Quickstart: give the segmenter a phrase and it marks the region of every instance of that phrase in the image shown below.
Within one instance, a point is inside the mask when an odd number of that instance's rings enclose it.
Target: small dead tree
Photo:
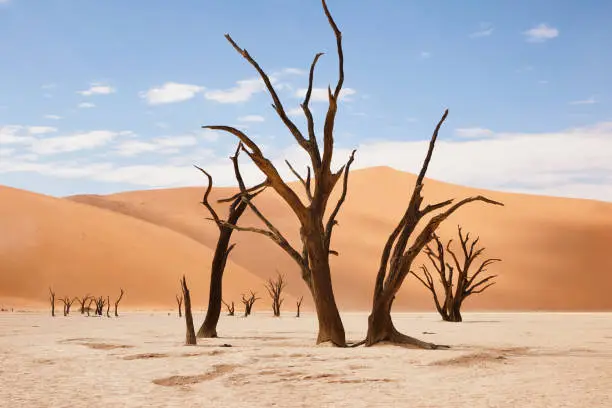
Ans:
[[[96,315],[101,316],[103,315],[104,307],[106,303],[106,300],[102,297],[104,296],[100,296],[95,300],[96,306],[95,316]]]
[[[284,299],[281,298],[282,292],[286,286],[286,282],[284,276],[277,272],[277,276],[276,279],[268,278],[265,286],[272,301],[272,306],[273,314],[276,318],[280,316],[280,309]]]
[[[109,319],[110,317],[110,296],[107,296],[106,305],[106,315]]]
[[[88,300],[90,300],[90,295],[88,294],[81,298],[77,298],[78,303],[79,301],[80,307],[80,312],[81,314],[85,314],[86,305],[85,307],[85,305]]]
[[[482,196],[478,196],[466,198],[454,204],[452,199],[422,207],[423,200],[422,193],[425,175],[432,156],[438,133],[448,114],[447,109],[437,125],[431,138],[426,156],[416,181],[407,209],[396,227],[390,235],[384,247],[375,284],[372,310],[368,320],[368,331],[365,341],[366,347],[385,341],[396,343],[407,344],[423,348],[434,349],[440,346],[419,340],[401,333],[394,327],[391,316],[391,310],[393,302],[406,277],[410,272],[413,261],[431,240],[440,224],[461,207],[469,203],[477,201],[497,205],[503,204]],[[416,227],[422,219],[443,208],[447,209],[428,219],[425,225],[419,233],[415,234]],[[408,246],[409,240],[413,243]]]
[[[300,316],[300,309],[302,304],[303,298],[303,296],[301,296],[297,301],[296,303],[297,309],[296,317],[299,318]]]
[[[65,316],[69,315],[71,306],[76,300],[76,298],[71,299],[66,296],[62,298],[60,298],[60,300],[63,304],[63,315]]]
[[[116,301],[115,300],[114,309],[114,313],[115,317],[118,317],[118,306],[125,292],[124,291],[121,287],[120,289],[120,295]]]
[[[89,300],[89,302],[86,309],[87,312],[87,316],[90,316],[90,313],[92,309],[91,304],[92,306],[92,303],[96,302],[96,306],[97,304],[96,299],[94,297],[90,297]],[[97,309],[96,310],[97,312]]]
[[[52,317],[55,317],[55,293],[49,286],[49,299],[51,306],[51,313]]]
[[[182,292],[182,296],[184,300],[186,329],[186,345],[196,345],[197,343],[192,314],[191,305],[190,293],[187,285],[185,275],[182,276],[181,282]]]
[[[469,233],[464,236],[461,227],[458,226],[459,240],[463,256],[462,264],[451,248],[452,239],[444,246],[437,235],[433,235],[436,243],[435,249],[428,244],[425,249],[425,253],[436,270],[443,289],[443,297],[437,294],[433,277],[426,265],[422,265],[421,269],[423,273],[422,277],[418,274],[411,272],[423,285],[431,291],[436,308],[444,321],[461,322],[462,318],[460,310],[465,299],[472,294],[481,293],[495,283],[493,280],[497,275],[482,275],[487,271],[486,267],[502,259],[492,258],[483,260],[473,274],[469,274],[470,268],[475,265],[475,261],[483,254],[485,247],[475,248],[479,241],[478,237],[470,243]],[[451,255],[454,265],[449,264],[445,256],[445,251]],[[444,298],[443,303],[438,299]]]
[[[176,294],[178,295],[175,295],[178,307],[178,315],[180,319],[182,316],[182,309],[183,297],[182,293],[181,295]]]
[[[223,305],[225,306],[228,312],[228,316],[234,316],[235,312],[234,302],[232,300],[231,305],[222,300]]]
[[[346,197],[349,169],[354,157],[354,150],[346,164],[336,171],[331,170],[334,142],[334,127],[338,105],[344,80],[344,61],[342,45],[342,35],[324,0],[322,0],[323,11],[335,35],[338,58],[338,80],[334,88],[328,87],[328,107],[323,126],[322,145],[320,148],[315,129],[314,120],[309,104],[312,95],[315,65],[323,53],[316,54],[310,67],[309,80],[304,100],[301,106],[307,121],[307,133],[303,133],[288,115],[269,77],[247,50],[239,47],[229,34],[224,35],[231,45],[259,74],[273,101],[272,107],[298,144],[309,156],[311,165],[307,167],[306,177],[302,176],[287,162],[290,169],[301,183],[305,191],[304,200],[283,180],[274,164],[266,157],[260,146],[245,133],[235,127],[219,125],[203,126],[209,129],[222,131],[232,134],[242,142],[240,147],[266,177],[265,183],[273,189],[291,209],[300,225],[299,230],[302,246],[301,251],[292,246],[279,230],[246,198],[248,206],[264,224],[266,228],[231,227],[237,230],[259,233],[268,237],[278,244],[299,266],[302,276],[313,297],[319,325],[317,343],[328,342],[341,347],[346,345],[345,332],[335,299],[332,284],[329,258],[330,254],[339,255],[331,246],[332,231],[337,224],[336,218]],[[332,192],[340,179],[342,179],[342,192],[333,210],[328,211],[328,205]],[[235,166],[236,177],[243,195],[247,190],[238,173],[236,159]]]
[[[246,317],[250,315],[252,310],[252,308],[256,300],[258,300],[261,298],[256,297],[256,292],[250,291],[250,296],[247,298],[243,293],[242,296],[242,302],[244,305],[244,317]]]
[[[195,165],[207,178],[208,184],[201,203],[207,209],[211,216],[210,220],[214,221],[218,228],[219,234],[211,266],[211,272],[208,307],[205,319],[198,331],[197,336],[203,338],[213,338],[217,337],[217,326],[221,312],[222,294],[222,282],[226,264],[229,255],[235,246],[235,244],[230,244],[230,239],[233,232],[233,226],[236,226],[239,219],[246,209],[247,204],[240,193],[228,199],[218,201],[220,202],[231,202],[228,217],[226,221],[222,221],[210,203],[208,199],[213,186],[213,181],[212,176],[203,169]],[[251,199],[264,190],[266,186],[265,182],[251,188],[246,195],[247,199]]]

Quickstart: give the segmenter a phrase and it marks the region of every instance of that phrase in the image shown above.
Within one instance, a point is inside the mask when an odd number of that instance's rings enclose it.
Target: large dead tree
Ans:
[[[284,276],[277,272],[277,276],[276,279],[269,278],[265,284],[268,293],[272,300],[272,306],[273,314],[276,318],[280,316],[280,310],[284,300],[285,299],[281,298],[282,292],[285,288],[287,284]]]
[[[251,314],[252,308],[256,300],[258,300],[261,298],[256,297],[256,293],[250,290],[250,294],[247,298],[244,294],[240,295],[242,296],[241,300],[244,306],[244,317],[248,317]]]
[[[368,331],[365,341],[366,347],[384,341],[407,344],[428,349],[439,348],[435,344],[424,342],[401,333],[394,327],[391,316],[391,308],[396,295],[411,269],[413,261],[431,240],[440,224],[461,207],[469,203],[478,201],[491,204],[499,205],[503,204],[482,196],[478,196],[466,198],[454,204],[452,199],[422,207],[423,200],[422,193],[425,175],[432,156],[438,133],[448,114],[447,109],[437,125],[431,138],[426,156],[416,181],[407,209],[396,227],[390,235],[384,247],[375,284],[372,310],[368,320]],[[417,224],[426,218],[424,227],[416,234]],[[438,214],[432,216],[437,210]],[[412,244],[408,245],[410,239]]]
[[[81,314],[85,314],[85,310],[86,306],[85,305],[88,300],[90,300],[90,295],[88,294],[81,298],[77,298],[78,303],[79,301],[80,307],[80,312]]]
[[[192,314],[190,293],[187,285],[185,275],[182,276],[181,283],[182,291],[184,302],[185,311],[186,333],[186,345],[196,345],[197,343]]]
[[[63,316],[65,316],[69,315],[71,306],[76,300],[76,298],[70,299],[70,298],[66,296],[62,298],[60,298],[60,300],[63,304]]]
[[[296,306],[297,310],[296,313],[296,317],[299,318],[300,316],[300,311],[303,299],[303,296],[301,296],[296,302]]]
[[[235,308],[233,300],[230,305],[229,304],[222,300],[223,305],[226,307],[228,314],[228,316],[234,316],[235,312]]]
[[[175,295],[178,307],[178,315],[180,319],[182,316],[182,308],[183,298],[182,294],[180,295],[177,294]]]
[[[219,234],[211,267],[211,274],[208,306],[205,320],[197,332],[197,336],[203,338],[212,338],[217,337],[217,326],[221,312],[222,294],[222,286],[223,276],[227,260],[235,244],[230,245],[230,239],[234,229],[230,226],[235,226],[245,210],[247,205],[241,194],[235,196],[223,201],[231,201],[227,220],[222,221],[210,203],[208,199],[213,186],[213,181],[212,176],[203,169],[196,166],[208,179],[208,185],[202,200],[202,205],[206,207],[219,230]],[[265,183],[250,189],[254,192],[248,195],[249,200],[266,188]]]
[[[55,317],[55,293],[49,286],[49,299],[51,306],[51,313],[52,317]]]
[[[479,238],[477,238],[470,243],[469,233],[464,236],[461,227],[458,226],[459,241],[464,262],[460,262],[458,257],[451,248],[452,239],[444,246],[437,235],[434,234],[435,248],[428,244],[425,249],[425,253],[436,270],[443,292],[438,296],[432,275],[426,265],[421,266],[423,277],[414,272],[410,272],[432,293],[436,309],[444,321],[461,322],[462,318],[460,309],[465,299],[473,294],[481,293],[495,283],[493,280],[497,275],[486,275],[487,266],[502,260],[495,258],[489,258],[482,261],[473,274],[470,274],[470,269],[475,266],[475,261],[484,253],[485,247],[476,248]],[[445,256],[445,252],[451,254],[453,266]]]
[[[116,301],[115,300],[114,309],[114,313],[115,317],[118,317],[118,306],[125,292],[124,291],[121,287],[120,289],[120,295]]]
[[[309,156],[311,165],[307,167],[306,177],[302,176],[287,162],[291,170],[300,181],[305,190],[305,202],[280,176],[277,169],[255,142],[242,131],[230,126],[203,126],[209,129],[224,131],[234,135],[241,141],[243,149],[253,162],[266,177],[264,183],[269,186],[288,204],[300,223],[301,251],[297,250],[261,213],[250,200],[246,199],[250,209],[265,223],[267,229],[255,228],[234,227],[234,229],[259,233],[267,236],[279,245],[300,267],[301,273],[312,294],[318,318],[319,328],[317,343],[329,341],[338,346],[346,346],[345,333],[333,292],[330,270],[329,257],[330,253],[337,254],[330,246],[332,234],[340,208],[346,197],[349,169],[354,157],[352,153],[346,165],[333,173],[331,169],[334,140],[334,126],[338,104],[344,80],[344,61],[342,45],[342,35],[331,15],[325,1],[322,0],[323,9],[336,38],[339,77],[335,88],[328,87],[328,97],[329,103],[323,127],[323,148],[319,147],[312,113],[309,107],[312,92],[315,66],[322,53],[316,54],[310,67],[309,81],[304,100],[301,106],[307,121],[307,133],[306,137],[289,117],[268,75],[246,50],[239,47],[229,34],[224,35],[234,49],[256,70],[263,81],[273,101],[272,107],[299,145]],[[343,188],[341,196],[326,220],[325,215],[331,193],[339,180],[343,176]],[[246,190],[243,182],[239,179],[239,185],[244,195]]]

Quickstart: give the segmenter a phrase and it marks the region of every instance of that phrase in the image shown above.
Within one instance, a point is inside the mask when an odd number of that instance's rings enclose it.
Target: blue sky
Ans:
[[[222,37],[226,32],[253,55],[274,80],[288,112],[297,109],[301,100],[300,90],[307,85],[306,73],[315,52],[327,52],[319,62],[314,86],[322,89],[337,79],[335,40],[318,1],[276,0],[247,1],[75,0],[0,0],[0,183],[56,196],[204,184],[200,174],[190,166],[195,163],[210,170],[220,186],[234,184],[227,157],[236,145],[233,136],[200,130],[203,124],[229,124],[242,128],[264,147],[264,153],[281,167],[285,157],[302,169],[308,161],[272,111],[269,97],[251,66]],[[612,4],[608,1],[363,1],[327,0],[344,37],[346,82],[336,127],[336,165],[344,161],[353,147],[358,149],[354,168],[384,165],[407,171],[417,171],[433,128],[446,106],[450,111],[428,176],[459,184],[492,189],[612,201],[612,53],[608,50],[612,40]],[[312,101],[318,129],[322,127],[326,101]],[[248,182],[262,178],[245,159],[243,166]],[[296,124],[304,126],[302,115],[296,115]]]

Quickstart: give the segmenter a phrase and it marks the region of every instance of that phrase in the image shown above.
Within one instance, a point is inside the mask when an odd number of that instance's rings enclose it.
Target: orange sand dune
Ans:
[[[208,295],[209,269],[212,257],[212,250],[172,230],[117,213],[78,203],[6,187],[0,187],[0,300],[5,307],[46,303],[49,285],[53,287],[57,297],[91,294],[117,297],[120,285],[126,292],[124,306],[174,306],[175,294],[179,292],[179,275],[186,274],[194,303],[198,308],[204,305]],[[254,287],[263,289],[261,280],[243,268],[229,261],[227,274],[232,276],[224,286],[224,297],[238,301],[240,293]]]
[[[429,180],[424,188],[425,203],[482,194],[505,203],[505,208],[475,203],[450,217],[440,232],[443,239],[455,238],[457,224],[480,236],[489,256],[503,258],[503,263],[492,266],[491,272],[499,275],[498,283],[483,294],[469,299],[465,305],[466,309],[537,310],[612,310],[612,297],[608,295],[612,282],[612,258],[608,254],[612,241],[612,203],[485,191]],[[383,167],[352,171],[348,198],[338,218],[339,225],[335,230],[332,247],[340,252],[340,257],[332,257],[334,287],[339,305],[344,310],[367,310],[370,305],[374,280],[383,245],[405,209],[415,179],[414,175]],[[217,232],[214,225],[206,219],[209,215],[200,203],[204,188],[179,188],[128,192],[106,196],[75,196],[68,199],[129,215],[159,226],[163,226],[207,247],[214,247]],[[233,236],[238,245],[232,255],[232,261],[262,278],[273,275],[277,269],[285,273],[289,279],[288,291],[295,296],[308,293],[292,260],[265,236],[242,231]],[[298,246],[296,220],[287,207],[271,190],[257,197],[258,206],[288,238]],[[397,310],[432,309],[430,293],[412,277],[407,280],[394,305]],[[211,200],[232,194],[236,189],[221,188],[213,190]],[[241,219],[242,226],[259,224],[253,214],[247,213]],[[228,285],[235,285],[239,274],[228,275]],[[224,205],[216,205],[221,216],[226,213]],[[155,300],[154,294],[143,294],[150,302]],[[160,243],[150,248],[163,248]]]

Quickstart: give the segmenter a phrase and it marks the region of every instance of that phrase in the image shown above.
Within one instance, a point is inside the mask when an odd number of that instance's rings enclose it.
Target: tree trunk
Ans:
[[[183,276],[182,283],[183,296],[184,302],[184,310],[186,325],[186,345],[195,345],[197,344],[192,315],[190,294],[189,290],[187,286],[185,276]]]
[[[229,243],[233,230],[228,228],[223,228],[220,233],[212,262],[210,283],[209,298],[208,306],[206,316],[204,321],[197,333],[197,337],[202,338],[214,338],[218,337],[216,328],[220,317],[222,302],[222,283],[226,260],[227,260],[227,251]]]
[[[446,321],[455,322],[462,322],[462,318],[460,310],[461,306],[461,302],[453,302],[451,306],[450,305],[450,310],[448,316],[448,320]]]
[[[335,345],[341,347],[345,347],[346,343],[345,332],[335,299],[332,285],[329,261],[329,255],[324,242],[324,231],[322,223],[313,222],[313,227],[311,231],[307,231],[304,235],[308,252],[312,275],[312,292],[319,323],[319,331],[317,339],[317,344],[324,342],[331,342]]]

